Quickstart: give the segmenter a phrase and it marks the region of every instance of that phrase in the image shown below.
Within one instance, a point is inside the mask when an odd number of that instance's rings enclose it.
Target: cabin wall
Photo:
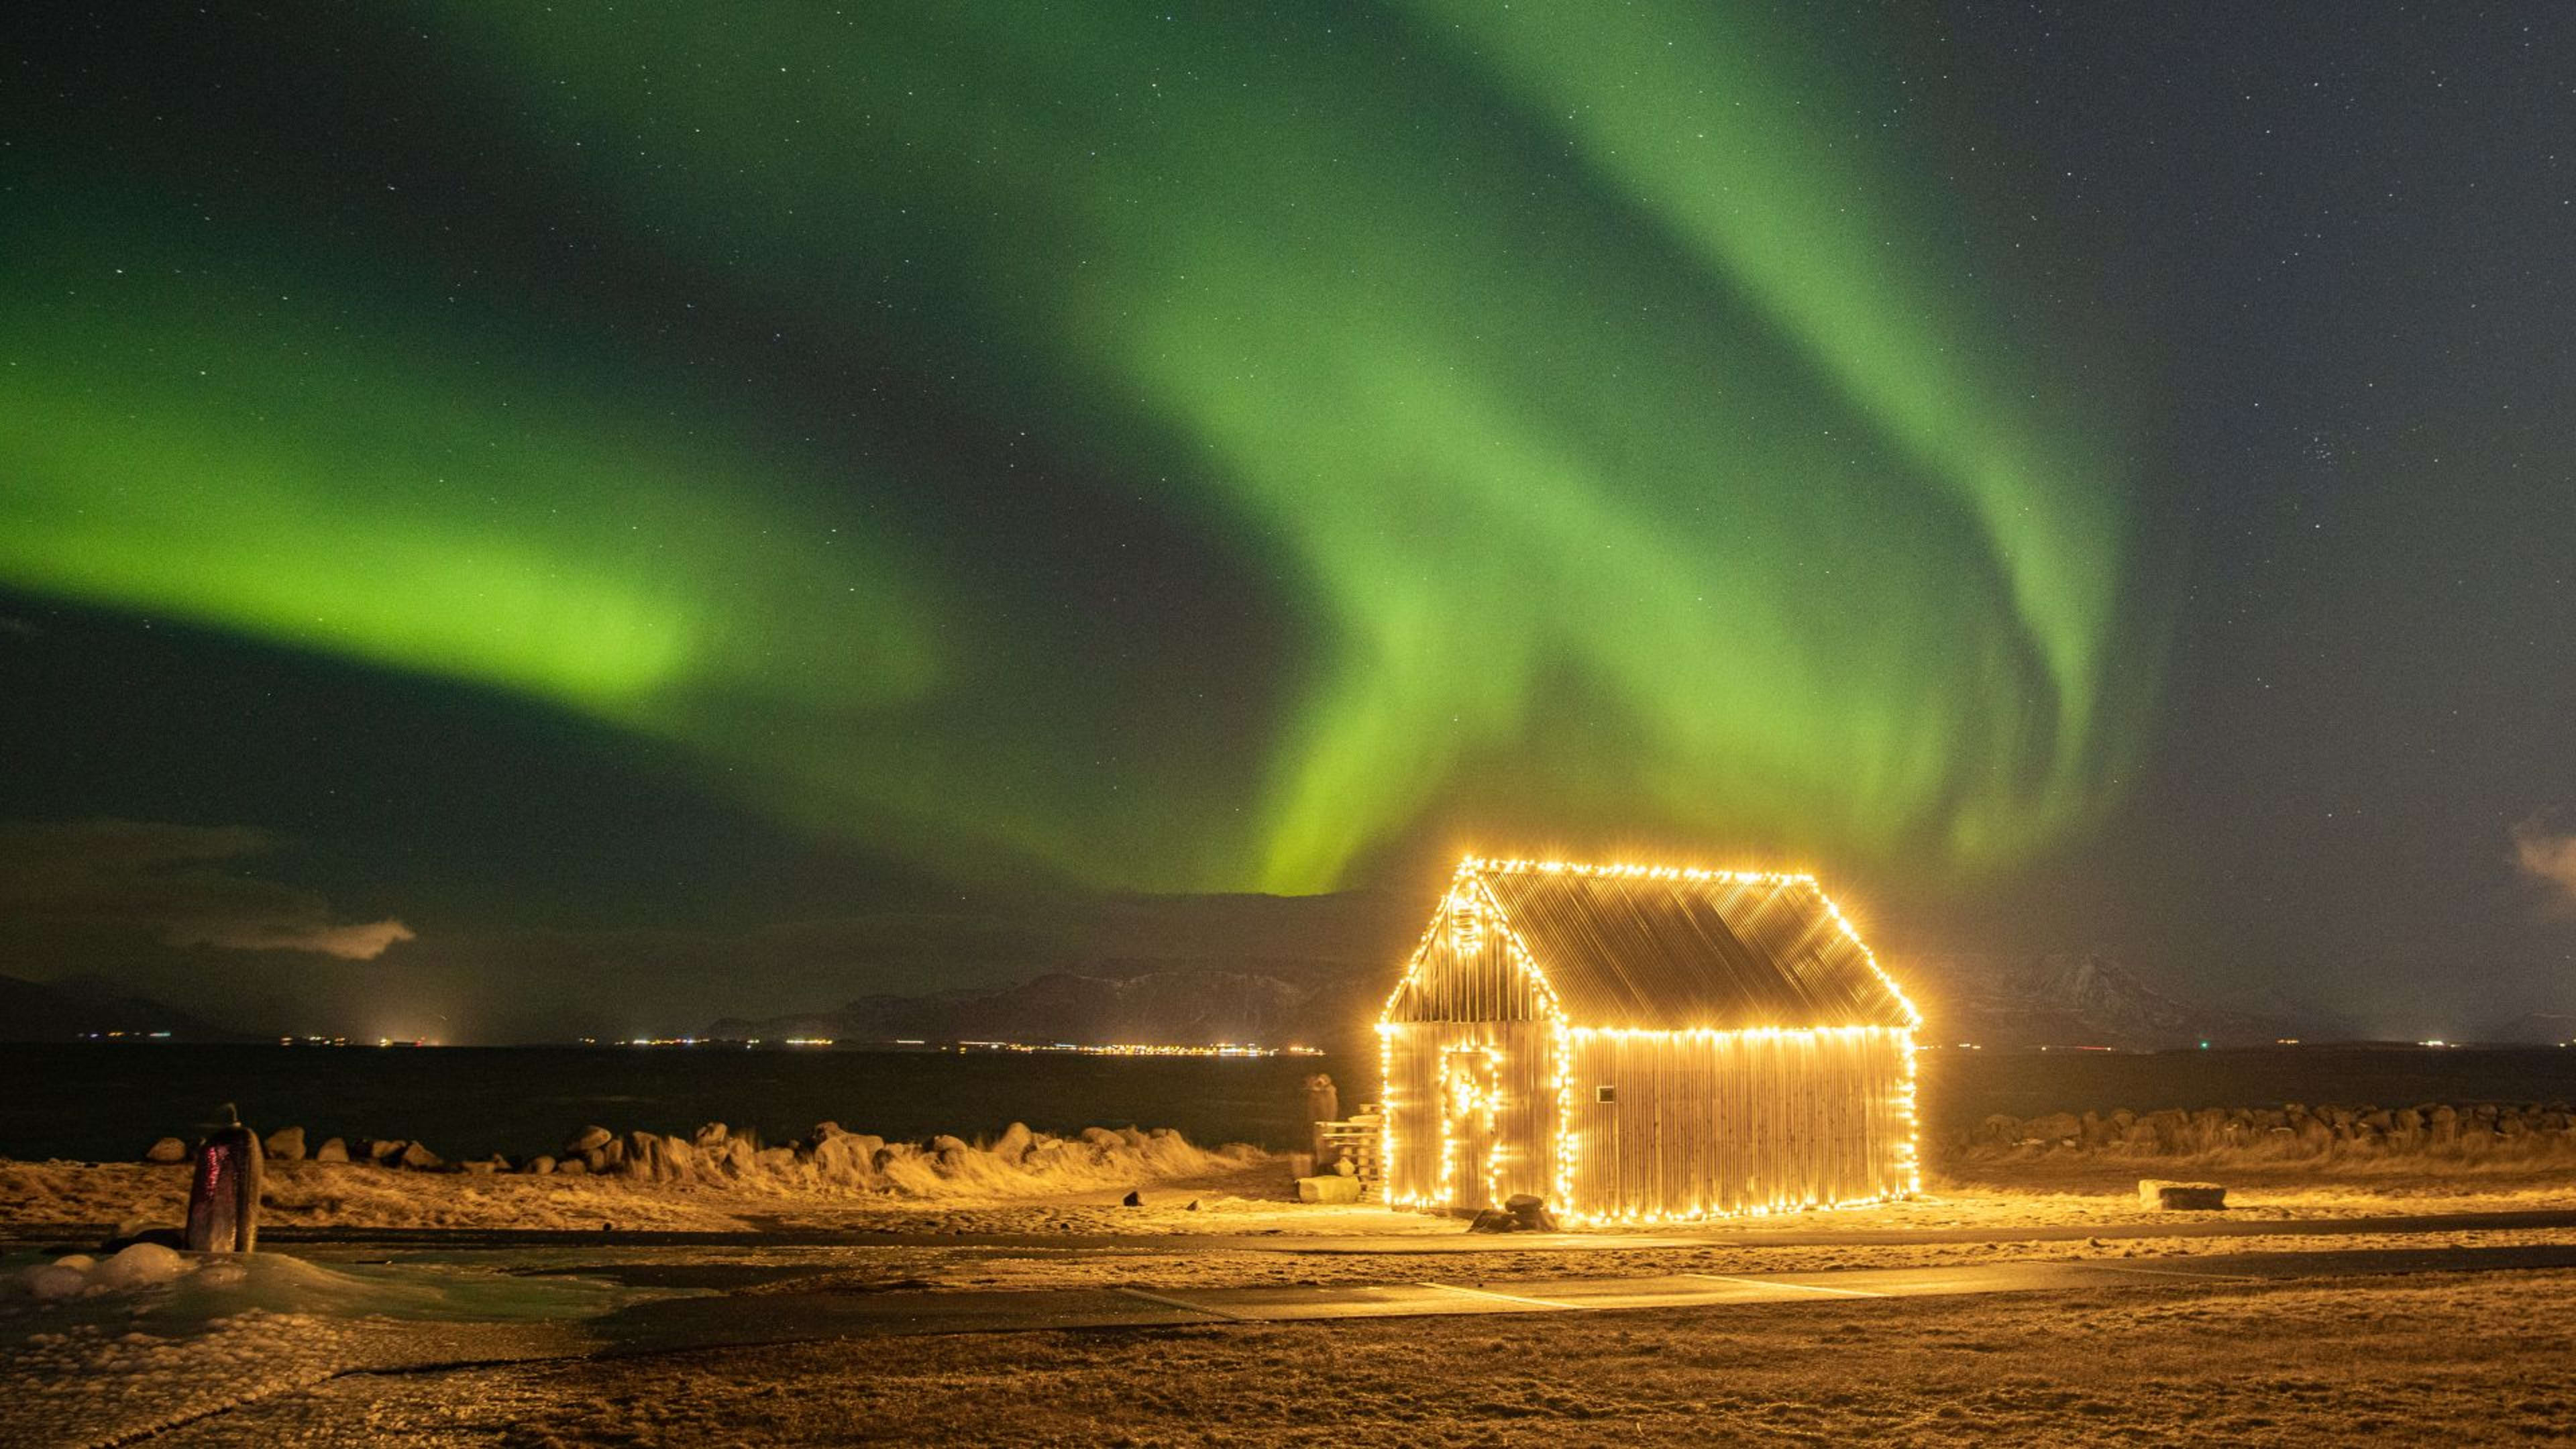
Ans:
[[[1384,1078],[1381,1101],[1386,1123],[1384,1145],[1387,1200],[1392,1205],[1483,1207],[1520,1192],[1552,1197],[1558,1106],[1553,1086],[1554,1027],[1545,1020],[1388,1022],[1380,1026]],[[1447,1202],[1440,1197],[1442,1127],[1441,1072],[1449,1052],[1477,1049],[1493,1052],[1498,1100],[1494,1115],[1495,1167],[1491,1182],[1454,1182]]]
[[[1568,1038],[1567,1125],[1571,1132],[1569,1207],[1585,1217],[1605,1219],[1688,1217],[1857,1201],[1912,1189],[1914,1156],[1908,1061],[1910,1033],[1883,1029],[1737,1033],[1652,1033],[1572,1032]],[[1601,1086],[1614,1088],[1615,1102],[1598,1101]]]

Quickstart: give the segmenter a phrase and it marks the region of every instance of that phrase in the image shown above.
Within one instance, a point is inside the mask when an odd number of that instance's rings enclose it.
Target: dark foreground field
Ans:
[[[2563,1438],[2576,1423],[2576,1272],[1947,1300],[1835,1300],[1725,1310],[935,1337],[803,1344],[352,1379],[265,1402],[151,1441],[174,1446],[340,1444],[394,1437],[416,1445],[661,1445],[879,1442],[1041,1444],[1923,1443],[2504,1443]]]

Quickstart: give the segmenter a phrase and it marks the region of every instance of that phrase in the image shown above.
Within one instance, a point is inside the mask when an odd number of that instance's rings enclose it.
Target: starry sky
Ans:
[[[0,855],[0,942],[26,976],[102,970],[163,990],[372,999],[375,1023],[468,1035],[571,1020],[611,982],[677,1019],[1008,976],[1048,953],[1048,919],[1140,893],[1429,893],[1460,850],[1813,865],[1900,951],[2104,950],[2181,991],[2413,1037],[2576,1007],[2576,445],[2568,256],[2576,254],[2576,19],[2549,7],[1321,3],[1193,6],[447,5],[13,7],[0,150]]]

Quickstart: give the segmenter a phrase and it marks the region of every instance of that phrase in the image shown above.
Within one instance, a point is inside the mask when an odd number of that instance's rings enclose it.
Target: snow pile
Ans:
[[[196,1266],[179,1252],[155,1243],[131,1243],[103,1261],[86,1254],[71,1255],[30,1268],[20,1275],[20,1287],[28,1296],[47,1301],[67,1299],[95,1293],[126,1292],[172,1284]]]
[[[519,1170],[538,1175],[609,1175],[633,1181],[734,1186],[759,1191],[887,1196],[923,1200],[1026,1198],[1088,1191],[1239,1170],[1266,1160],[1266,1155],[1240,1143],[1211,1151],[1196,1146],[1172,1129],[1088,1128],[1069,1138],[1036,1131],[1016,1122],[991,1141],[970,1142],[947,1134],[916,1143],[851,1132],[828,1121],[797,1142],[764,1148],[756,1137],[709,1123],[687,1137],[588,1128],[568,1142],[563,1158],[534,1158]]]

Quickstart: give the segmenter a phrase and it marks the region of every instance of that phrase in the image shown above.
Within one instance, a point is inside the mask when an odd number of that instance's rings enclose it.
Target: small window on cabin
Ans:
[[[1596,1101],[1601,1104],[1616,1104],[1616,1086],[1607,1084],[1596,1087]]]

